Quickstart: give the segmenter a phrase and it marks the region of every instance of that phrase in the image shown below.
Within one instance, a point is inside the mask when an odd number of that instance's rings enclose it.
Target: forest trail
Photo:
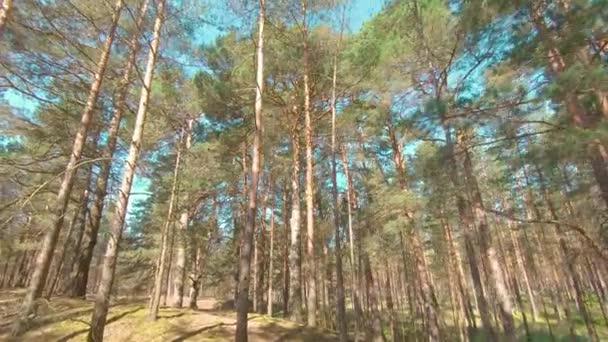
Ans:
[[[213,298],[204,298],[198,301],[199,308],[195,310],[184,308],[161,307],[158,320],[150,321],[147,316],[148,311],[146,299],[120,299],[111,307],[104,337],[105,341],[233,341],[236,324],[235,312],[221,309],[220,302]],[[35,320],[33,328],[19,340],[24,342],[45,341],[82,341],[86,340],[89,319],[92,311],[93,303],[89,300],[78,300],[61,297],[57,297],[41,305],[39,318]],[[320,342],[337,340],[336,335],[316,329],[307,328],[290,321],[256,314],[249,314],[249,341],[311,341]],[[7,333],[24,291],[1,291],[0,296],[0,341],[7,340]]]

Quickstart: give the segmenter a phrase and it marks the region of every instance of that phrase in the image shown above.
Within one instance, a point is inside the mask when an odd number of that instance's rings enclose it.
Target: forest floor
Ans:
[[[105,332],[105,341],[112,341],[232,341],[235,331],[236,313],[229,306],[212,298],[203,298],[198,301],[198,310],[161,307],[157,321],[150,321],[148,317],[147,300],[140,298],[118,298],[111,306]],[[92,301],[72,299],[63,297],[53,297],[51,301],[43,302],[39,308],[39,314],[30,330],[19,341],[29,342],[46,341],[85,341],[93,306]],[[249,341],[280,341],[315,342],[338,341],[334,333],[318,329],[309,328],[284,319],[255,314],[249,314]],[[7,340],[7,335],[23,296],[25,290],[0,290],[0,341]],[[545,323],[539,322],[530,324],[531,332],[530,340],[537,342],[544,341],[570,341],[568,326],[557,322],[554,317],[550,319],[555,339],[551,338]],[[608,329],[599,312],[591,311],[600,340],[608,340]],[[576,325],[577,341],[587,341],[583,322],[577,318]],[[472,332],[472,341],[485,341],[482,331]],[[417,332],[405,332],[405,340],[413,340]],[[518,335],[524,340],[523,328],[518,321]]]
[[[198,303],[199,309],[195,310],[164,307],[160,308],[159,317],[156,321],[150,321],[147,316],[147,301],[135,299],[119,299],[110,309],[104,337],[106,341],[173,341],[232,341],[234,337],[236,317],[235,312],[219,308],[219,302],[210,298],[203,298]],[[51,301],[43,303],[39,309],[39,317],[34,321],[32,329],[18,340],[23,342],[46,341],[85,341],[93,305],[92,301],[78,300],[54,296]],[[336,336],[330,332],[309,328],[287,320],[254,314],[249,314],[249,341],[289,341],[314,342],[337,341]],[[0,341],[6,340],[8,331],[21,301],[23,291],[0,291]]]

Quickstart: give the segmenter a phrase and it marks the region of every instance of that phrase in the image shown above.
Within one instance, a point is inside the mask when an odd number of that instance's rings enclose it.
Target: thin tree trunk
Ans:
[[[534,322],[538,322],[538,312],[536,304],[535,296],[531,286],[528,274],[527,268],[525,267],[524,260],[522,255],[518,237],[515,234],[513,225],[511,221],[508,221],[508,225],[509,235],[514,251],[516,262],[518,266],[520,274],[523,278],[524,285],[525,285],[532,312]]]
[[[275,215],[274,217],[276,202],[276,197],[273,191],[273,186],[272,179],[269,175],[269,193],[271,194],[272,198],[269,234],[269,256],[268,279],[267,302],[267,315],[272,317],[273,313],[273,290],[274,268],[274,235]]]
[[[587,329],[589,336],[592,341],[599,341],[599,339],[588,311],[585,304],[583,296],[584,296],[571,252],[564,238],[564,232],[559,224],[555,224],[554,226],[560,248],[565,258],[566,264],[574,289],[575,297],[577,305]],[[559,221],[555,207],[544,182],[544,178],[540,168],[536,165],[536,170],[542,194],[552,219],[556,221]]]
[[[448,125],[444,123],[445,136],[446,140],[446,159],[448,166],[453,170],[448,175],[456,193],[456,202],[460,221],[463,227],[465,250],[469,266],[474,289],[474,296],[484,328],[487,332],[487,337],[489,341],[497,341],[496,333],[491,320],[491,314],[483,289],[480,272],[477,260],[478,258],[473,243],[473,231],[474,229],[470,209],[465,198],[462,193],[464,190],[461,183],[455,156],[454,145],[451,129]]]
[[[506,284],[496,252],[491,243],[491,237],[487,220],[483,206],[483,202],[476,178],[473,172],[472,163],[468,149],[465,148],[464,152],[465,158],[464,163],[465,177],[472,192],[472,199],[473,211],[478,225],[480,246],[488,265],[488,273],[497,296],[497,303],[505,336],[508,341],[516,341],[515,324],[512,313],[513,307],[511,299],[507,289]]]
[[[257,288],[254,288],[254,312],[262,312],[263,303],[265,291],[264,285],[265,281],[264,279],[266,271],[265,270],[265,249],[266,221],[265,221],[268,197],[272,189],[270,184],[271,178],[271,174],[268,177],[268,184],[263,197],[261,211],[262,214],[260,218],[259,233],[255,238],[255,253],[254,272],[255,270],[254,279],[254,285],[257,284]]]
[[[44,238],[40,252],[37,258],[30,284],[27,291],[18,317],[14,322],[11,332],[11,336],[21,336],[28,328],[29,322],[36,310],[36,301],[42,293],[56,246],[58,237],[63,225],[64,218],[70,197],[75,175],[80,164],[81,155],[84,147],[103,79],[110,55],[119,18],[124,5],[124,0],[117,0],[114,7],[110,26],[107,31],[101,55],[96,68],[76,136],[73,145],[69,161],[64,172],[63,177],[53,209],[53,222],[46,232]]]
[[[291,204],[290,227],[289,271],[290,275],[289,287],[289,318],[300,323],[303,319],[302,308],[302,297],[301,260],[301,243],[300,220],[301,216],[300,209],[299,184],[300,158],[300,149],[297,128],[292,133],[292,165],[291,188]]]
[[[166,261],[167,257],[166,256],[168,249],[169,232],[173,217],[174,208],[176,193],[181,157],[182,143],[183,132],[182,132],[177,143],[177,151],[174,165],[174,169],[168,209],[165,223],[161,232],[161,240],[157,268],[155,274],[154,290],[152,294],[150,311],[148,316],[152,320],[156,320],[158,315],[163,280],[165,277]]]
[[[282,306],[283,316],[286,317],[289,311],[290,283],[290,237],[290,230],[288,208],[287,204],[289,196],[287,188],[289,184],[285,184],[285,187],[283,191],[283,200],[282,213],[281,213],[284,226],[285,236],[284,242],[283,257],[283,294],[282,292],[283,301]]]
[[[158,52],[160,37],[164,16],[165,0],[159,0],[157,4],[156,16],[154,27],[141,94],[128,156],[125,165],[121,186],[119,190],[114,218],[110,227],[109,238],[101,273],[101,279],[95,301],[89,332],[87,338],[88,342],[98,342],[103,341],[103,336],[116,267],[119,245],[123,229],[132,183],[134,177],[141,146],[148,104],[154,72],[154,68]]]
[[[302,0],[301,3],[303,19],[302,25],[303,41],[303,76],[304,98],[305,131],[306,153],[306,184],[305,189],[307,234],[306,247],[307,256],[306,260],[307,310],[307,325],[312,327],[316,326],[316,315],[317,297],[316,299],[317,276],[315,252],[314,227],[314,213],[313,148],[312,136],[313,132],[312,124],[310,99],[309,70],[308,34],[307,21],[307,0]]]
[[[251,257],[251,250],[255,228],[255,222],[257,211],[257,191],[261,160],[261,150],[263,127],[262,117],[263,105],[264,73],[263,69],[264,65],[264,52],[263,54],[264,40],[265,0],[259,0],[258,33],[258,40],[256,46],[256,78],[255,113],[255,126],[251,172],[251,182],[249,190],[249,201],[246,225],[242,235],[242,248],[239,263],[239,279],[237,305],[237,323],[235,337],[235,341],[240,342],[245,342],[248,340],[247,329],[247,320],[249,304],[248,296],[249,292]]]
[[[374,284],[374,280],[370,262],[368,256],[364,254],[363,258],[365,278],[366,279],[369,302],[369,310],[371,314],[369,325],[367,340],[373,342],[382,342],[386,341],[383,329],[381,315],[378,309],[379,295]]]
[[[339,341],[344,342],[348,340],[345,303],[345,295],[343,274],[341,238],[340,233],[340,219],[338,195],[337,180],[336,143],[336,93],[338,53],[340,52],[340,47],[342,36],[340,32],[337,49],[333,59],[332,89],[331,96],[331,140],[331,172],[332,192],[333,208],[334,240],[335,265],[336,271],[336,316]],[[354,261],[352,255],[352,244],[351,247],[351,262]],[[350,214],[349,216],[349,229],[351,223]]]
[[[135,30],[130,38],[129,45],[129,52],[123,70],[122,77],[116,89],[116,95],[114,99],[113,110],[106,136],[107,141],[102,152],[99,171],[95,186],[94,198],[90,210],[90,224],[86,228],[83,238],[82,245],[83,247],[77,260],[77,266],[72,275],[70,297],[85,297],[86,293],[89,271],[91,264],[94,249],[97,243],[98,233],[101,221],[108,182],[112,164],[112,159],[115,149],[130,82],[132,70],[135,64],[139,45],[138,40],[141,35],[142,24],[149,4],[149,0],[144,0],[139,9],[135,25]]]
[[[176,236],[177,241],[176,261],[174,279],[174,286],[175,292],[172,306],[179,308],[183,307],[183,303],[186,273],[187,234],[190,221],[190,212],[188,206],[188,195],[186,194],[183,204],[183,206],[179,221],[178,232]],[[192,142],[192,135],[193,119],[189,118],[187,122],[185,144],[185,153],[191,148]],[[183,159],[187,164],[187,154]]]

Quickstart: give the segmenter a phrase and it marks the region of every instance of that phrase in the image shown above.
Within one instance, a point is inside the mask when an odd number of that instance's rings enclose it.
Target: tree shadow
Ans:
[[[110,324],[117,321],[126,316],[134,313],[139,311],[143,309],[142,307],[138,307],[131,310],[123,312],[119,314],[112,317],[106,321],[106,325]],[[81,334],[88,332],[88,327],[87,329],[83,329],[75,331],[69,334],[58,339],[57,342],[65,342]]]

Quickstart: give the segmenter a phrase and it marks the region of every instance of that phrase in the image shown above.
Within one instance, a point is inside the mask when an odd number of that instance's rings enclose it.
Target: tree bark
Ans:
[[[336,98],[337,66],[338,54],[340,51],[340,46],[342,33],[340,33],[337,49],[333,59],[332,89],[331,94],[331,170],[332,193],[333,210],[335,266],[336,272],[336,319],[339,341],[346,342],[348,338],[347,331],[344,281],[342,265],[342,242],[340,232],[340,218],[338,194],[337,181],[336,142]]]
[[[454,189],[459,218],[463,228],[465,249],[474,289],[474,296],[484,328],[487,332],[487,337],[489,341],[497,341],[497,337],[492,323],[490,310],[484,293],[479,266],[477,261],[478,257],[473,244],[474,239],[473,234],[474,229],[471,211],[467,201],[462,193],[464,190],[461,182],[455,155],[455,146],[450,126],[444,122],[444,126],[446,145],[446,160],[447,164],[452,171],[447,174]]]
[[[235,337],[235,341],[240,342],[245,342],[248,340],[247,329],[247,320],[249,304],[248,296],[249,292],[251,257],[251,250],[255,228],[255,223],[257,211],[257,191],[261,160],[261,150],[263,127],[262,117],[263,113],[264,65],[264,52],[263,54],[264,40],[265,0],[259,0],[258,33],[256,48],[256,81],[255,104],[255,126],[251,172],[251,182],[249,190],[249,201],[246,225],[242,235],[242,246],[239,263],[239,279],[237,305],[237,323]]]
[[[554,226],[560,248],[565,258],[566,265],[574,288],[576,303],[586,326],[590,339],[595,342],[599,340],[597,333],[585,304],[583,291],[581,287],[580,280],[574,263],[574,259],[566,242],[564,236],[564,232],[560,224],[555,224]],[[559,221],[559,217],[557,216],[557,212],[550,195],[545,184],[543,174],[537,164],[535,165],[542,195],[551,216],[554,221]]]
[[[103,336],[109,305],[110,296],[113,284],[119,245],[123,229],[129,197],[141,146],[148,104],[160,40],[161,31],[164,19],[165,0],[158,0],[153,34],[140,96],[139,105],[135,121],[133,134],[128,156],[125,165],[121,186],[119,190],[114,218],[110,227],[109,238],[101,273],[101,279],[94,306],[90,327],[87,338],[88,342],[98,342],[103,341]]]
[[[175,199],[180,165],[182,145],[182,140],[183,132],[182,132],[177,143],[177,152],[174,164],[174,167],[172,183],[167,214],[163,228],[161,232],[161,238],[159,254],[155,276],[154,289],[152,294],[150,310],[148,315],[151,320],[156,320],[158,315],[163,279],[165,278],[165,274],[169,235],[169,231],[173,218]]]
[[[306,279],[307,291],[307,322],[309,326],[314,327],[317,323],[316,313],[317,307],[316,289],[317,287],[317,275],[315,255],[314,222],[314,212],[313,149],[312,133],[313,135],[311,112],[309,75],[309,56],[308,39],[307,16],[307,0],[302,0],[301,4],[303,19],[302,23],[303,45],[303,73],[304,103],[306,155],[306,184],[305,189],[307,234],[306,247],[307,256],[305,265],[307,275]]]
[[[468,188],[472,193],[472,202],[473,210],[478,226],[480,247],[488,267],[489,276],[497,296],[497,303],[505,336],[508,341],[516,341],[515,324],[513,316],[513,306],[496,252],[491,242],[491,237],[482,199],[481,194],[476,178],[474,174],[469,150],[465,146],[464,153],[464,162],[465,178],[468,184]]]
[[[131,36],[129,43],[129,53],[123,69],[122,77],[116,89],[111,120],[107,132],[107,141],[102,152],[99,171],[95,186],[94,198],[90,210],[90,223],[86,228],[83,238],[82,245],[83,247],[77,260],[77,265],[72,276],[69,294],[72,297],[85,297],[87,288],[88,277],[94,250],[97,243],[97,237],[102,217],[103,210],[112,163],[112,159],[115,149],[130,82],[132,70],[136,60],[138,48],[138,38],[140,38],[142,25],[148,6],[150,0],[144,0],[139,8],[139,12],[136,20],[135,31]]]
[[[271,177],[269,175],[269,192],[273,198],[271,206],[269,236],[269,251],[268,280],[267,303],[267,315],[272,317],[273,313],[273,290],[274,268],[274,235],[275,215],[274,217],[276,202],[276,197],[273,191],[273,185]]]
[[[301,323],[303,317],[302,312],[302,298],[301,257],[300,208],[299,185],[300,157],[299,137],[296,127],[292,133],[292,165],[291,188],[291,204],[290,227],[289,271],[290,276],[289,287],[289,318]]]
[[[190,221],[190,212],[188,206],[188,195],[186,194],[183,204],[182,213],[181,211],[178,227],[177,237],[176,259],[174,279],[174,287],[175,291],[172,305],[180,309],[183,305],[186,271],[187,234]],[[191,148],[192,142],[192,133],[193,119],[187,119],[185,146],[185,153]],[[183,159],[187,162],[187,157]]]
[[[36,312],[36,301],[42,293],[46,280],[59,234],[62,228],[65,215],[74,181],[74,177],[79,166],[82,153],[90,126],[112,47],[119,18],[124,5],[124,0],[117,0],[114,7],[110,26],[107,31],[101,54],[93,77],[86,104],[83,111],[68,163],[64,172],[63,177],[53,209],[53,222],[45,234],[41,249],[38,255],[32,277],[19,314],[12,327],[11,336],[19,336],[27,330],[31,316]]]

